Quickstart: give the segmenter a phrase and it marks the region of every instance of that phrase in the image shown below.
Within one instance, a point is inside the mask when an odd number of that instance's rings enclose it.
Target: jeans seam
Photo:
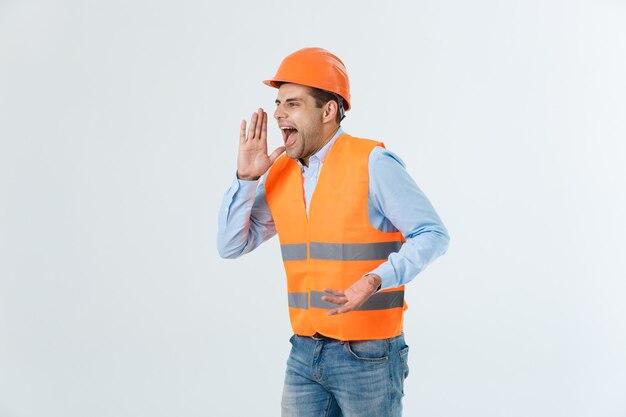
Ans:
[[[389,411],[391,412],[392,401],[393,379],[393,364],[392,349],[393,343],[389,339],[388,351],[388,355],[390,359],[388,363],[389,378],[387,386],[387,403],[390,408]]]
[[[330,412],[331,404],[332,406],[332,401],[333,399],[332,394],[330,394],[324,417],[328,417]]]

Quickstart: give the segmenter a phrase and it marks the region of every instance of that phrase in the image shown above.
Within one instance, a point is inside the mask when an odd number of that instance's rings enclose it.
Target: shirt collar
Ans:
[[[327,156],[330,149],[339,137],[345,133],[343,131],[340,126],[329,142],[322,147],[318,152],[309,158],[309,167],[313,159],[317,159],[321,165]],[[303,170],[308,168],[297,158],[297,162]]]

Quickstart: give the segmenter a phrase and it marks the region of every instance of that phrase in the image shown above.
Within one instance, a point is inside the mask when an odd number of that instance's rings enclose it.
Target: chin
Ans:
[[[296,150],[291,150],[287,149],[285,152],[287,156],[288,157],[292,159],[299,159],[300,157]]]

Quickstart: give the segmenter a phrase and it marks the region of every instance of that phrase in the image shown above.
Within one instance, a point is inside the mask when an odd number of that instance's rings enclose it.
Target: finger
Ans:
[[[338,296],[343,297],[345,296],[345,292],[341,290],[330,289],[328,288],[324,288],[324,290],[323,290],[325,293],[330,294],[334,296]]]
[[[266,143],[267,139],[267,113],[263,111],[262,125],[261,129],[260,138],[262,142]]]
[[[343,305],[347,303],[348,302],[347,298],[343,297],[337,297],[323,296],[320,298],[324,301],[339,305]]]
[[[347,304],[345,304],[345,305],[336,309],[329,311],[328,316],[331,316],[340,314],[344,314],[353,310],[354,308],[354,306]]]
[[[254,136],[255,139],[261,139],[261,133],[263,122],[263,110],[260,108],[257,112],[257,121],[258,121],[255,127]]]
[[[281,146],[274,150],[270,156],[269,155],[270,163],[273,164],[278,157],[284,152],[286,148],[283,146]]]
[[[240,131],[240,143],[245,143],[246,141],[246,120],[244,119],[241,124]]]
[[[258,115],[256,112],[252,114],[249,127],[247,136],[247,140],[249,140],[253,139],[254,133],[256,128]]]

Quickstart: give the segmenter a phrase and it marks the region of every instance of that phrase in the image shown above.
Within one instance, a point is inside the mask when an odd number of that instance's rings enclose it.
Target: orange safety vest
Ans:
[[[328,311],[339,306],[322,300],[324,288],[344,290],[385,261],[391,252],[397,252],[405,240],[401,232],[383,232],[370,225],[368,213],[369,173],[369,154],[375,146],[385,146],[380,142],[343,135],[338,138],[328,153],[310,203],[308,215],[306,211],[301,167],[293,160],[284,155],[275,162],[266,178],[265,187],[267,201],[278,233],[287,280],[290,319],[295,335],[311,336],[318,332],[326,336],[341,340],[365,340],[390,338],[402,333],[404,303],[404,286],[381,291],[375,294],[357,310],[328,317]]]

